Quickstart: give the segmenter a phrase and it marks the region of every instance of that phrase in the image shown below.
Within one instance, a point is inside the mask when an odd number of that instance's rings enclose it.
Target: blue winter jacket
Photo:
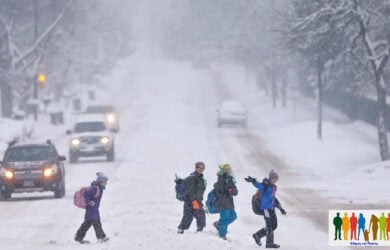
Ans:
[[[277,188],[277,186],[272,184],[268,178],[264,178],[263,182],[260,182],[262,183],[256,181],[252,183],[255,187],[259,189],[260,195],[260,209],[275,209],[275,207],[279,208],[280,204],[278,200],[275,196]],[[264,194],[263,193],[265,188],[266,188],[266,190]]]
[[[93,183],[92,181],[91,187],[84,193],[87,204],[87,206],[85,216],[85,220],[89,221],[93,221],[100,220],[99,208],[101,199],[103,194],[103,190],[98,183],[94,181]],[[95,202],[94,203],[93,207],[90,203],[90,200],[91,201]],[[99,188],[99,194],[96,196],[97,193]]]

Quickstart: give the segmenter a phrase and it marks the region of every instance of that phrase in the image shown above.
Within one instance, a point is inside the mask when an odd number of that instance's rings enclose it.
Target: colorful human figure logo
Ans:
[[[386,216],[385,218],[384,212],[382,212],[381,217],[379,219],[380,235],[380,240],[385,240],[386,238]]]
[[[344,218],[343,216],[342,222],[343,236],[344,240],[348,240],[348,232],[350,228],[350,221],[348,215],[348,213],[344,213]]]
[[[333,220],[333,224],[335,227],[335,235],[334,240],[338,240],[337,239],[341,240],[341,227],[343,222],[340,216],[340,213],[337,212],[337,216],[336,217],[335,216]]]
[[[329,210],[329,245],[334,246],[386,246],[390,247],[390,210]],[[333,225],[330,223],[333,222]]]
[[[366,221],[362,213],[359,214],[358,225],[359,229],[358,230],[358,240],[360,240],[360,232],[362,231],[364,235],[365,223]]]
[[[350,239],[353,240],[357,240],[356,236],[357,224],[358,220],[357,222],[357,217],[356,217],[354,212],[353,212],[351,217],[350,218]]]

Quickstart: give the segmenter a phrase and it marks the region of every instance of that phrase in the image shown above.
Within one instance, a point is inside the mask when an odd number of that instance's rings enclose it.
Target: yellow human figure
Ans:
[[[344,238],[344,240],[348,240],[348,232],[350,228],[350,221],[347,213],[344,213],[344,216],[342,220],[342,226]]]

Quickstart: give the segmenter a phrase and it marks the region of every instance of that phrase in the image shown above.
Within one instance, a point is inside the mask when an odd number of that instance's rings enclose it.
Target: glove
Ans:
[[[280,213],[281,211],[282,215],[286,215],[288,213],[282,208],[280,208]]]
[[[245,178],[245,181],[252,183],[255,181],[256,181],[256,179],[250,176],[249,176]]]
[[[92,207],[95,206],[95,202],[91,200],[91,201],[88,202],[88,205]]]
[[[199,204],[197,200],[194,200],[193,199],[192,204],[194,210],[199,210],[200,208]]]
[[[227,190],[228,194],[233,195],[233,188],[228,188]]]

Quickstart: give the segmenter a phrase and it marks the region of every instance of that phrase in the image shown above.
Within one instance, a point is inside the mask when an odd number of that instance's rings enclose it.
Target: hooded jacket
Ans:
[[[91,183],[91,188],[90,188],[84,193],[87,204],[87,206],[85,216],[85,220],[91,221],[100,220],[100,215],[99,211],[100,203],[103,193],[103,189],[99,184],[99,183],[95,181]],[[90,204],[90,200],[94,202],[93,206],[91,205]],[[97,192],[99,194],[96,196]]]
[[[218,172],[218,179],[216,183],[214,184],[214,188],[216,192],[216,205],[218,210],[225,210],[234,209],[234,203],[233,196],[236,196],[238,193],[238,191],[232,176],[231,176],[226,173]]]
[[[278,200],[275,195],[276,195],[277,186],[271,183],[269,179],[268,178],[264,178],[262,182],[260,183],[256,181],[252,183],[257,189],[258,187],[261,196],[260,201],[260,209],[275,209],[275,207],[280,207],[280,204]],[[265,194],[264,192],[265,189]]]

